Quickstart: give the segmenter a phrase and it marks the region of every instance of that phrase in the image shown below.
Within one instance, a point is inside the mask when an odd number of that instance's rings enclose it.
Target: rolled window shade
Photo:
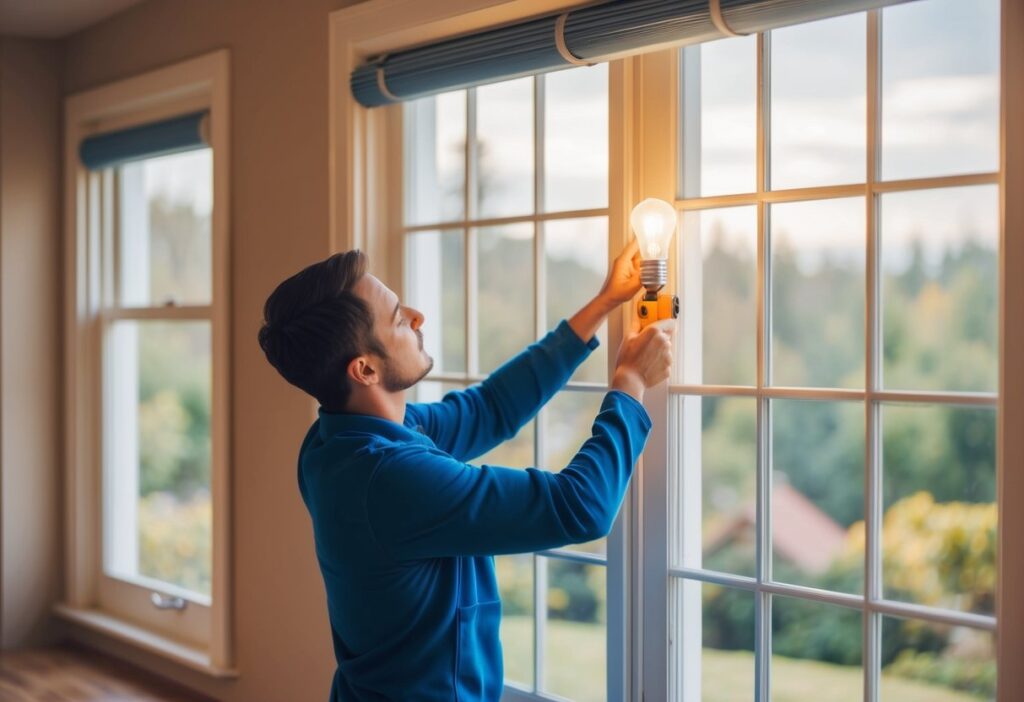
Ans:
[[[349,78],[353,96],[362,106],[373,107],[419,98],[442,92],[598,62],[659,47],[693,44],[736,34],[746,34],[906,2],[910,0],[699,0],[615,0],[603,4],[586,6],[558,14],[454,38],[382,56],[356,67]]]
[[[96,170],[119,165],[127,162],[182,152],[205,147],[209,144],[208,129],[208,111],[203,110],[156,122],[141,125],[117,131],[93,135],[82,140],[79,149],[80,160],[87,169]]]

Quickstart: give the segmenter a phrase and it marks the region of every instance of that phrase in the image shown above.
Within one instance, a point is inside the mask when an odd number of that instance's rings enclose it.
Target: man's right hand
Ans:
[[[625,336],[620,346],[611,387],[629,394],[642,403],[644,390],[669,378],[672,359],[673,340],[678,320],[672,318],[651,323],[641,331],[636,328]]]

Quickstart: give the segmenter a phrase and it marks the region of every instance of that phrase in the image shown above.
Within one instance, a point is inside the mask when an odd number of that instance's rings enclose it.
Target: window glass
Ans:
[[[107,334],[105,374],[109,391],[105,398],[105,467],[103,485],[103,557],[105,573],[132,581],[150,578],[207,598],[211,595],[212,509],[210,491],[211,439],[211,342],[209,321],[124,321],[114,322]]]
[[[544,210],[550,212],[608,207],[608,64],[602,63],[591,67],[583,67],[555,72],[545,76],[544,193]]]
[[[790,597],[772,596],[772,616],[771,699],[779,701],[814,702],[821,700],[823,690],[828,690],[828,699],[840,702],[861,702],[863,697],[862,642],[862,614],[857,610]]]
[[[476,159],[477,169],[476,194],[477,216],[482,219],[527,215],[534,211],[534,111],[533,102],[534,78],[529,77],[520,79],[476,87],[477,103],[476,126]]]
[[[209,305],[211,301],[212,277],[211,215],[212,211],[212,150],[207,148],[125,164],[118,169],[119,199],[119,304],[130,307],[153,306]]]
[[[862,13],[849,15],[773,30],[770,34],[770,188],[774,190],[863,182],[865,178],[866,134],[866,16]]]
[[[845,198],[769,205],[769,228],[771,267],[771,384],[784,386],[864,388],[864,361],[865,269],[866,247],[864,202],[862,198]]]
[[[677,610],[683,614],[675,619],[674,640],[680,642],[681,661],[675,673],[676,698],[686,702],[745,702],[755,699],[755,595],[751,592],[698,581],[673,579],[672,588]]]
[[[998,367],[998,188],[996,184],[883,194],[879,197],[880,221],[879,245],[880,251],[883,337],[882,377],[885,388],[942,391],[996,391]]]
[[[683,290],[680,296],[681,331],[691,335],[699,330],[701,341],[699,346],[691,341],[682,343],[682,363],[674,363],[673,373],[687,384],[736,385],[755,385],[757,368],[756,348],[757,310],[757,210],[756,205],[685,212],[682,218],[682,236],[679,266]],[[691,313],[699,318],[690,320]]]
[[[996,415],[992,408],[957,407],[946,405],[907,405],[885,404],[882,409],[882,467],[883,521],[881,526],[883,589],[886,598],[943,608],[991,615],[995,610],[997,514],[995,457]]]
[[[406,236],[406,287],[404,303],[419,310],[424,316],[422,330],[424,350],[433,358],[435,372],[464,372],[466,368],[465,347],[465,244],[462,230],[448,231],[417,231]]]
[[[682,510],[681,533],[674,535],[680,540],[684,566],[747,576],[756,575],[756,400],[752,398],[687,396],[675,398],[679,412],[680,430],[674,433],[678,442],[676,453],[681,456],[681,477],[675,481],[676,498]],[[689,441],[690,436],[700,440]]]
[[[495,556],[495,568],[502,605],[502,617],[499,632],[502,647],[505,681],[519,684],[529,688],[534,684],[534,555],[528,554]]]
[[[864,405],[858,402],[830,402],[774,399],[770,401],[772,432],[772,537],[773,579],[782,582],[856,594],[863,593],[864,573]]]
[[[476,291],[479,359],[480,372],[487,374],[496,369],[535,340],[534,317],[534,226],[528,222],[501,226],[481,228],[474,233],[476,239],[478,282]]]
[[[431,224],[461,220],[464,216],[466,125],[466,91],[456,91],[405,103],[404,108],[404,162],[405,222],[410,225]]]
[[[882,621],[881,653],[882,669],[879,687],[879,699],[883,702],[902,702],[924,696],[928,699],[955,702],[967,702],[996,699],[996,640],[992,632],[964,627],[953,627],[925,621],[883,616]]]
[[[881,175],[884,180],[918,178],[998,170],[999,122],[999,0],[926,0],[883,9],[881,13],[881,82]]]
[[[606,566],[572,562],[561,559],[539,557],[547,563],[548,588],[547,593],[547,618],[545,630],[545,678],[542,689],[578,702],[602,702],[607,699],[606,668]]]
[[[522,469],[538,466],[535,457],[535,440],[536,422],[529,422],[519,430],[513,438],[498,445],[485,454],[470,461],[473,465],[494,465]]]
[[[605,280],[609,268],[608,257],[608,229],[606,216],[581,219],[559,219],[543,223],[545,233],[546,305],[547,327],[552,328],[564,319],[568,320],[596,294]],[[607,321],[595,332],[601,343],[576,370],[572,377],[572,381],[607,383],[608,348]]]
[[[681,190],[680,195],[687,198],[738,193],[750,193],[756,191],[756,156],[757,38],[752,36],[720,40],[686,47],[681,51],[682,101],[681,105],[682,149],[679,179]]]

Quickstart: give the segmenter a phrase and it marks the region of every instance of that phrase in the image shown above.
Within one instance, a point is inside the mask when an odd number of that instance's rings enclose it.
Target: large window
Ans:
[[[404,293],[425,315],[436,369],[414,399],[431,400],[478,380],[584,300],[628,236],[628,209],[646,196],[674,200],[680,220],[668,271],[681,303],[679,344],[672,380],[646,394],[654,428],[627,497],[623,537],[573,550],[496,558],[504,608],[506,699],[609,699],[725,702],[831,700],[967,702],[996,696],[996,581],[1014,582],[1018,549],[1005,538],[997,555],[998,501],[1020,501],[1005,456],[1017,454],[1018,436],[996,429],[1017,407],[1006,393],[1017,367],[999,353],[1016,335],[1009,310],[1000,307],[1003,265],[1016,271],[1008,193],[1001,193],[1013,120],[999,128],[1000,103],[1019,81],[1002,75],[1000,1],[917,0],[879,10],[614,60],[605,69],[577,68],[368,111],[353,104],[343,80],[361,57],[525,18],[517,3],[417,5],[415,18],[339,11],[333,25],[339,79],[334,222],[339,246],[374,247],[377,224],[388,222],[387,252],[404,255]],[[558,470],[586,435],[620,340],[621,326],[613,322],[602,336],[604,358],[585,367],[530,427],[482,461]],[[591,189],[559,193],[557,169],[583,164],[574,181],[600,176]],[[404,156],[382,147],[395,116],[402,116]],[[603,110],[576,92],[601,70]],[[573,267],[592,276],[579,278],[556,262],[561,227]],[[998,642],[1004,676],[1016,653],[1003,628]],[[390,221],[395,192],[402,192],[404,219]],[[554,140],[560,118],[572,126],[560,148]],[[1013,598],[1004,594],[999,615],[1013,621]],[[555,11],[577,3],[550,1],[537,11]]]
[[[163,653],[191,667],[217,675],[231,675],[228,626],[227,280],[227,53],[221,52],[73,96],[68,102],[67,129],[69,306],[68,311],[68,583],[66,601],[58,611],[68,619]],[[133,138],[105,151],[113,156],[99,164],[80,155],[78,145],[128,134]],[[168,148],[158,125],[193,123],[198,134]]]
[[[601,65],[495,84],[411,102],[404,107],[404,193],[405,300],[425,313],[424,345],[435,360],[435,371],[416,387],[416,401],[438,401],[445,391],[478,381],[585,304],[599,290],[608,268],[608,68]],[[495,558],[504,609],[501,631],[507,684],[578,700],[606,700],[606,546],[605,539],[561,550]],[[607,387],[609,340],[602,327],[602,344],[576,372],[570,384],[510,441],[473,462],[516,467],[540,466],[555,471],[565,467],[587,437]]]
[[[670,578],[671,698],[690,701],[763,700],[842,700],[975,700],[995,697],[996,491],[999,28],[998,2],[924,1],[686,48],[680,52],[679,258],[684,358],[670,388]]]

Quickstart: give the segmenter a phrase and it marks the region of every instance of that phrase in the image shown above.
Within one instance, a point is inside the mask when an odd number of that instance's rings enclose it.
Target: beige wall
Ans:
[[[1,618],[3,645],[36,627],[42,592],[26,589],[34,577],[47,588],[59,570],[56,531],[60,515],[54,492],[55,435],[19,428],[52,425],[55,373],[41,373],[37,367],[20,374],[28,349],[57,353],[50,317],[59,303],[51,281],[57,270],[53,212],[46,209],[59,153],[41,137],[24,109],[11,106],[11,89],[23,81],[9,80],[10,58],[16,56],[43,73],[32,80],[35,116],[45,125],[53,76],[63,73],[64,93],[73,93],[220,48],[231,50],[232,390],[234,628],[240,679],[216,682],[95,634],[79,632],[78,637],[223,700],[300,702],[325,699],[333,664],[322,583],[315,561],[308,518],[296,491],[295,461],[298,444],[312,417],[313,405],[279,379],[262,358],[254,339],[262,303],[275,284],[302,265],[328,254],[327,111],[327,12],[350,3],[345,0],[152,0],[63,41],[64,62],[60,70],[46,71],[52,48],[4,42],[0,73],[0,265],[4,273],[0,296],[3,407],[0,440],[3,451]],[[1002,637],[1021,647],[1021,607],[1008,611],[1013,588],[1023,577],[1019,570],[1003,573]],[[1002,690],[1018,690],[1022,667],[1003,664],[1000,669]],[[47,320],[27,337],[11,335],[32,312]],[[24,185],[31,180],[36,190],[24,201],[38,206],[12,208],[12,198],[25,198]],[[1022,299],[1020,284],[1006,289],[1007,310]],[[1021,396],[1019,372],[1005,388]],[[1003,525],[1004,545],[1019,528]],[[1003,473],[1003,490],[1020,477]],[[37,135],[34,144],[20,143],[22,133]],[[23,417],[27,399],[35,415]],[[47,354],[47,368],[60,361]],[[1018,465],[1019,452],[1005,458]],[[30,464],[18,456],[37,457]]]
[[[277,283],[306,264],[328,255],[328,13],[349,3],[341,0],[151,0],[65,40],[64,87],[66,95],[225,47],[230,50],[231,92],[231,243],[231,434],[233,482],[233,594],[235,642],[240,679],[217,682],[114,643],[107,647],[219,699],[252,702],[325,700],[334,666],[323,585],[315,558],[310,522],[296,487],[297,449],[314,416],[315,405],[300,392],[287,385],[265,361],[255,340],[263,302]],[[96,635],[81,635],[93,642],[104,640]]]
[[[61,361],[59,327],[61,251],[59,244],[60,222],[59,135],[60,113],[60,46],[53,41],[0,38],[0,536],[0,647],[46,641],[54,634],[49,615],[50,605],[59,593],[61,566],[60,542],[61,530],[59,457],[61,424],[58,383]]]

